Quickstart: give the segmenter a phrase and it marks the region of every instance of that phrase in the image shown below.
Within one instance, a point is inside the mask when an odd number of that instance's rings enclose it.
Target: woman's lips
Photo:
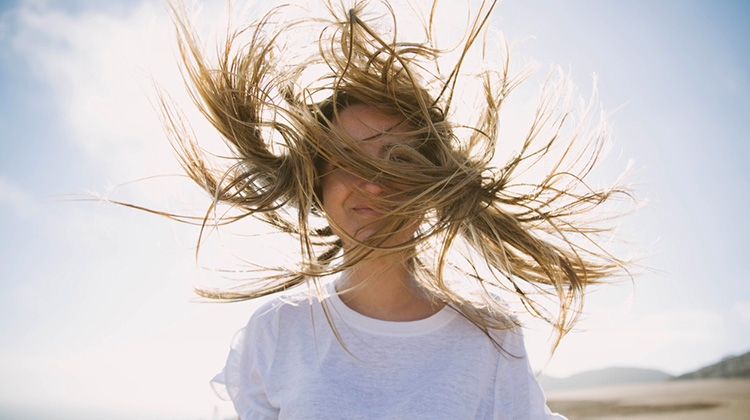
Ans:
[[[383,213],[371,207],[367,206],[357,206],[353,208],[355,213],[363,217],[368,218],[373,218],[382,217]]]

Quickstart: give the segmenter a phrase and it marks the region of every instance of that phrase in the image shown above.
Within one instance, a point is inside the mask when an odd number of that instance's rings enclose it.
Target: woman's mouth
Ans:
[[[375,218],[380,217],[384,214],[382,212],[371,207],[362,205],[364,206],[357,206],[353,208],[354,212],[360,216],[366,218]]]

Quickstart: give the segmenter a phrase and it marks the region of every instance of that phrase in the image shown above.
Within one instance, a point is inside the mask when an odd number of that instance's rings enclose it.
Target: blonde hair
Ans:
[[[424,42],[401,42],[396,35],[396,16],[387,0],[374,4],[359,0],[350,9],[324,0],[328,17],[283,21],[283,7],[274,9],[255,22],[229,34],[214,63],[205,57],[183,9],[172,5],[186,81],[201,111],[222,136],[232,153],[233,164],[221,167],[202,150],[174,107],[162,97],[163,113],[169,137],[187,174],[213,197],[212,208],[223,202],[240,212],[216,222],[229,224],[250,215],[299,240],[301,261],[296,265],[228,290],[197,290],[204,297],[232,301],[255,299],[352,267],[375,250],[409,251],[409,264],[419,284],[482,329],[511,328],[516,322],[493,294],[498,291],[514,294],[531,314],[549,321],[559,333],[555,346],[578,318],[586,286],[623,271],[625,263],[602,249],[597,235],[607,230],[595,216],[602,204],[628,192],[617,185],[602,189],[591,188],[584,180],[597,162],[606,131],[586,131],[584,122],[567,132],[563,129],[577,109],[568,105],[562,86],[550,80],[521,148],[500,168],[492,164],[500,129],[499,110],[510,93],[524,78],[509,76],[507,54],[500,67],[463,75],[462,64],[472,48],[483,48],[487,42],[480,40],[495,2],[483,3],[455,51],[437,49],[433,28],[434,3],[426,25]],[[346,261],[341,257],[342,244],[329,227],[314,227],[310,220],[321,212],[319,184],[323,161],[343,162],[345,169],[394,193],[392,185],[401,184],[400,198],[376,233],[350,250]],[[369,105],[404,118],[412,144],[398,146],[408,162],[376,158],[362,152],[331,124],[340,110],[354,103]],[[476,122],[451,122],[459,78],[474,78],[482,87]],[[416,217],[423,217],[419,230],[408,243],[383,247],[384,238]],[[301,33],[315,41],[310,55],[289,55],[287,36]],[[535,183],[518,183],[519,172],[538,167],[560,149],[550,168]],[[458,57],[448,72],[440,72],[435,63],[451,51]],[[468,264],[458,263],[452,249],[465,245],[482,263],[465,254]],[[384,36],[376,23],[385,21],[393,27],[393,37]],[[364,18],[375,5],[387,11],[379,18]],[[463,273],[463,282],[451,281],[451,269]],[[477,294],[464,293],[469,282]],[[394,205],[388,192],[382,198]],[[556,309],[547,309],[550,298]],[[208,224],[210,211],[201,223]]]

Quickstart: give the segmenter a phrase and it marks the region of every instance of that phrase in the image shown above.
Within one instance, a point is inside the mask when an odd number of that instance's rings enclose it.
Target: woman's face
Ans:
[[[383,215],[392,209],[385,207],[382,201],[377,199],[387,193],[381,186],[361,178],[330,162],[326,162],[321,182],[323,208],[335,234],[344,242],[345,247],[351,247],[351,240],[339,230],[359,240],[364,240],[373,234],[383,222]],[[408,142],[410,137],[400,134],[408,131],[409,127],[403,125],[403,117],[390,115],[370,106],[358,104],[343,109],[332,123],[335,130],[341,132],[353,140],[363,152],[380,159],[389,159],[389,150],[396,143]],[[390,235],[382,246],[399,245],[409,240],[414,234],[419,224],[418,220],[414,220]]]

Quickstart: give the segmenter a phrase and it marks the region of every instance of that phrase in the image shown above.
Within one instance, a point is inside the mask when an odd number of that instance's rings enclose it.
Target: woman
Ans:
[[[200,290],[204,297],[229,300],[245,300],[285,291],[259,309],[236,338],[225,368],[213,381],[229,394],[241,419],[292,418],[461,418],[534,419],[561,418],[547,409],[542,392],[530,371],[517,321],[499,295],[520,301],[529,313],[548,320],[562,335],[570,329],[580,309],[584,288],[623,267],[621,262],[600,249],[595,237],[600,228],[579,221],[622,190],[615,188],[592,190],[583,181],[598,157],[601,133],[585,136],[578,127],[565,136],[564,123],[572,115],[558,89],[545,96],[521,149],[500,169],[491,165],[498,135],[500,105],[521,79],[509,77],[507,65],[460,77],[463,61],[481,34],[494,4],[483,4],[455,56],[437,47],[431,20],[425,24],[425,41],[407,43],[396,38],[396,17],[388,3],[357,3],[351,9],[324,2],[329,18],[283,21],[283,9],[274,9],[252,25],[231,35],[215,66],[205,59],[182,11],[174,7],[187,78],[203,112],[223,136],[233,154],[231,164],[219,170],[201,150],[172,107],[163,101],[171,138],[188,174],[214,197],[214,205],[227,204],[237,211],[219,222],[235,222],[251,214],[299,240],[299,264],[256,278],[232,290]],[[469,122],[453,123],[455,97],[463,91],[462,78],[478,81],[483,101]],[[562,145],[560,156],[535,184],[518,182],[519,174],[547,159]],[[442,58],[456,57],[448,73],[440,72]],[[372,14],[384,6],[381,18]]]

